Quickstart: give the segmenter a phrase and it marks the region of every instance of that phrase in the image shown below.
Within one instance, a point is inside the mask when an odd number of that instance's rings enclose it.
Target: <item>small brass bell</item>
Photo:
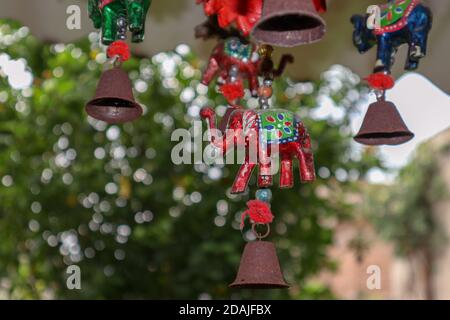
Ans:
[[[284,280],[274,244],[271,242],[257,240],[259,241],[250,242],[246,244],[241,260],[236,280],[229,286],[233,288],[250,289],[262,289],[287,288],[290,286]]]
[[[135,101],[132,90],[132,84],[126,72],[119,67],[113,67],[115,68],[105,71],[102,75],[99,81],[94,99],[90,100],[86,106],[86,112],[93,118],[104,121],[111,124],[132,121],[138,118],[142,115],[142,107],[137,103]]]
[[[281,47],[292,47],[300,45],[313,43],[322,39],[326,31],[326,24],[323,18],[319,14],[313,0],[264,0],[262,16],[252,30],[252,35],[258,42]]]
[[[384,145],[399,145],[407,142],[413,138],[414,134],[408,129],[396,107],[392,102],[381,100],[370,105],[362,124],[361,128],[358,133],[354,138],[354,140],[362,144],[371,146]]]

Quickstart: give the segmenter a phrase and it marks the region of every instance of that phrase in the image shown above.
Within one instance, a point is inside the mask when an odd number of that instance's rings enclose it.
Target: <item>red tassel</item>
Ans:
[[[117,56],[118,56],[121,62],[124,62],[130,59],[130,50],[128,45],[125,41],[119,40],[117,40],[110,45],[107,50],[107,54],[108,58],[113,58]]]
[[[241,81],[235,81],[237,82],[229,83],[225,84],[220,87],[220,91],[230,104],[233,104],[233,102],[244,97],[244,89],[243,85]]]
[[[393,88],[395,84],[395,81],[392,76],[382,73],[375,73],[373,74],[372,74],[366,78],[364,78],[372,89],[379,90],[383,91],[386,90]]]
[[[242,215],[241,225],[241,229],[243,229],[246,217],[249,216],[249,217],[253,223],[262,224],[267,224],[272,222],[274,217],[270,209],[269,204],[260,200],[251,200],[247,202],[248,209]]]

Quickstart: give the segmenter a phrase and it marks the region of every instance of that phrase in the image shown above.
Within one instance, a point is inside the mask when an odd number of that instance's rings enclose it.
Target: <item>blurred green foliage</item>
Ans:
[[[324,298],[333,296],[327,288],[311,279],[322,270],[335,268],[335,263],[329,260],[326,251],[333,239],[333,221],[350,218],[355,208],[344,199],[347,192],[359,192],[354,182],[364,177],[367,171],[380,164],[372,152],[355,153],[351,145],[350,113],[366,92],[357,76],[344,67],[334,66],[317,81],[302,83],[286,78],[276,81],[274,104],[295,111],[304,121],[312,137],[319,177],[314,184],[301,185],[297,176],[296,186],[290,190],[274,190],[272,207],[275,217],[272,239],[276,244],[285,275],[292,288],[284,291],[236,291],[228,288],[236,273],[246,234],[239,231],[240,214],[245,208],[245,202],[254,196],[255,176],[250,183],[251,193],[233,197],[228,193],[238,165],[210,168],[205,165],[174,165],[171,160],[171,134],[175,128],[190,128],[193,120],[198,120],[198,109],[205,105],[222,106],[226,103],[211,86],[206,96],[197,88],[204,63],[183,45],[173,52],[161,53],[151,58],[134,58],[124,64],[135,86],[137,100],[145,106],[145,114],[139,121],[118,126],[110,126],[87,117],[83,106],[92,97],[106,59],[95,33],[75,44],[46,44],[38,40],[16,22],[1,20],[0,25],[0,43],[3,58],[22,59],[34,76],[30,88],[12,89],[4,72],[0,78],[0,257],[0,296],[8,298],[157,298]],[[82,290],[68,290],[66,286],[66,267],[72,264],[80,266],[82,273]],[[343,115],[334,118],[313,116],[320,108],[319,101],[324,99]]]
[[[435,299],[434,279],[436,259],[440,256],[445,244],[448,240],[446,231],[443,227],[443,218],[438,216],[443,212],[439,206],[441,202],[450,199],[450,193],[442,174],[447,163],[450,147],[448,143],[437,143],[438,139],[432,139],[418,148],[412,161],[400,171],[395,183],[385,186],[373,185],[366,188],[363,210],[375,227],[380,236],[394,245],[397,254],[409,262],[418,275],[424,281],[425,297],[429,301]]]
[[[437,146],[432,142],[422,144],[418,149],[412,161],[400,171],[398,177],[393,185],[385,186],[373,186],[368,189],[365,207],[365,212],[369,214],[378,230],[385,239],[393,242],[399,255],[404,256],[412,256],[429,250],[438,251],[441,244],[445,242],[445,231],[441,229],[440,222],[433,213],[436,212],[436,205],[441,201],[449,199],[450,194],[442,174],[442,166],[441,161],[450,149],[450,145]]]

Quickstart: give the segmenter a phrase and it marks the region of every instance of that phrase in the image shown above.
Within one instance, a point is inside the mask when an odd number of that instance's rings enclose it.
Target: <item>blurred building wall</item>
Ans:
[[[370,223],[364,220],[357,220],[356,222],[341,224],[336,228],[334,244],[329,252],[331,258],[337,261],[339,269],[335,273],[325,272],[318,279],[329,285],[336,296],[343,299],[427,299],[427,281],[425,274],[423,256],[418,255],[408,259],[399,257],[395,253],[393,245],[384,241],[379,237]],[[444,148],[444,152],[440,152],[437,161],[446,189],[447,195],[444,199],[433,204],[432,215],[444,234],[445,242],[436,245],[432,254],[431,269],[431,293],[434,299],[445,300],[450,299],[450,197],[448,193],[450,189],[450,128],[426,142],[431,145],[434,150]],[[381,273],[381,288],[377,290],[372,290],[367,287],[366,283],[369,276],[367,268],[373,265],[379,266]],[[361,236],[366,243],[362,245],[361,255],[355,248],[355,241]]]

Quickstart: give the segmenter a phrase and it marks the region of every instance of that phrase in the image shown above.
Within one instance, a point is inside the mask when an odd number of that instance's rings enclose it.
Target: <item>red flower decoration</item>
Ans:
[[[207,16],[210,16],[218,13],[218,12],[222,6],[222,0],[196,0],[197,5],[198,4],[203,3],[203,5],[204,11]]]
[[[197,0],[197,3],[203,3],[205,14],[209,16],[214,14],[218,14],[218,21],[220,28],[227,28],[231,23],[235,22],[238,28],[244,35],[248,35],[255,24],[260,18],[262,14],[262,10],[263,0]]]
[[[313,2],[317,11],[320,13],[322,13],[326,12],[327,9],[326,0],[313,0]]]
[[[363,80],[367,81],[369,85],[372,89],[384,91],[393,88],[395,84],[395,81],[390,75],[382,73],[374,73]]]
[[[108,58],[112,58],[118,56],[121,62],[127,61],[130,57],[130,50],[128,45],[125,41],[117,40],[110,45],[107,50],[107,54]]]
[[[241,81],[235,81],[237,82],[229,83],[225,84],[220,87],[220,91],[230,104],[234,104],[235,101],[244,97],[244,89],[243,85]]]
[[[240,227],[243,229],[246,217],[249,216],[253,223],[263,224],[267,224],[272,222],[274,217],[270,209],[269,204],[260,200],[251,200],[247,202],[248,209],[242,214],[242,218]]]

